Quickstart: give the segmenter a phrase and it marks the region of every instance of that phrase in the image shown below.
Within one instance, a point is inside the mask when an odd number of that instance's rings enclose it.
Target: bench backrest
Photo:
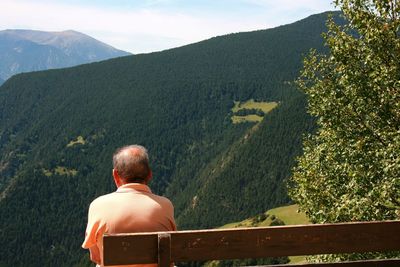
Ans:
[[[208,230],[125,234],[105,235],[103,240],[104,260],[105,265],[116,265],[146,263],[158,263],[160,267],[169,266],[170,262],[232,259],[253,258],[341,253],[366,252],[400,251],[400,221],[386,221],[382,222],[365,222],[287,226],[252,228]],[[391,263],[400,266],[400,261],[390,260],[388,267]],[[378,266],[383,266],[379,262]]]

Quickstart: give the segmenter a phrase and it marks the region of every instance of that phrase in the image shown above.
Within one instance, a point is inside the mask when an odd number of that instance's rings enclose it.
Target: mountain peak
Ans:
[[[7,29],[0,32],[0,44],[2,48],[0,51],[0,58],[4,59],[0,64],[0,77],[4,80],[17,73],[57,68],[68,67],[81,64],[104,60],[116,57],[129,55],[130,53],[116,49],[83,33],[74,30],[56,31],[51,32],[25,29]]]

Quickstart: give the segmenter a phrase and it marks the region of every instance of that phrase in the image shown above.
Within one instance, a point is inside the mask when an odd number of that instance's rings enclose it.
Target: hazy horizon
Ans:
[[[176,47],[231,33],[266,29],[294,22],[310,15],[335,9],[329,0],[304,0],[294,1],[286,0],[277,2],[269,0],[221,0],[217,1],[205,0],[201,1],[165,0],[150,0],[142,1],[120,0],[111,1],[107,0],[86,0],[82,1],[74,0],[38,0],[34,2],[27,0],[2,0],[0,12],[0,30],[13,29],[24,29],[46,31],[59,31],[74,30],[90,36],[114,47],[134,54],[154,52]]]

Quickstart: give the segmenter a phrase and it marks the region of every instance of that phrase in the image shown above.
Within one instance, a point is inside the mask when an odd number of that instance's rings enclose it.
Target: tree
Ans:
[[[308,111],[317,118],[318,129],[316,133],[307,137],[304,142],[304,154],[298,158],[298,164],[289,183],[289,193],[293,200],[299,203],[300,209],[306,212],[314,223],[396,219],[400,219],[400,54],[400,3],[396,0],[335,0],[334,4],[341,9],[347,22],[344,26],[337,25],[332,19],[328,21],[328,31],[324,36],[330,54],[325,55],[312,51],[304,61],[304,67],[297,81],[298,86],[305,92],[308,98]]]

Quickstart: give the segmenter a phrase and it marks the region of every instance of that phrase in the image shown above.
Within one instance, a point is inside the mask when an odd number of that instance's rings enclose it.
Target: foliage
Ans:
[[[310,217],[312,221],[320,223],[331,222],[400,219],[400,41],[400,5],[399,1],[383,0],[336,0],[335,4],[339,6],[349,23],[344,26],[336,25],[331,19],[325,39],[330,51],[329,55],[318,54],[315,50],[305,59],[304,68],[298,81],[298,86],[308,95],[308,111],[318,118],[318,132],[304,140],[304,155],[299,158],[290,186],[290,195]]]

